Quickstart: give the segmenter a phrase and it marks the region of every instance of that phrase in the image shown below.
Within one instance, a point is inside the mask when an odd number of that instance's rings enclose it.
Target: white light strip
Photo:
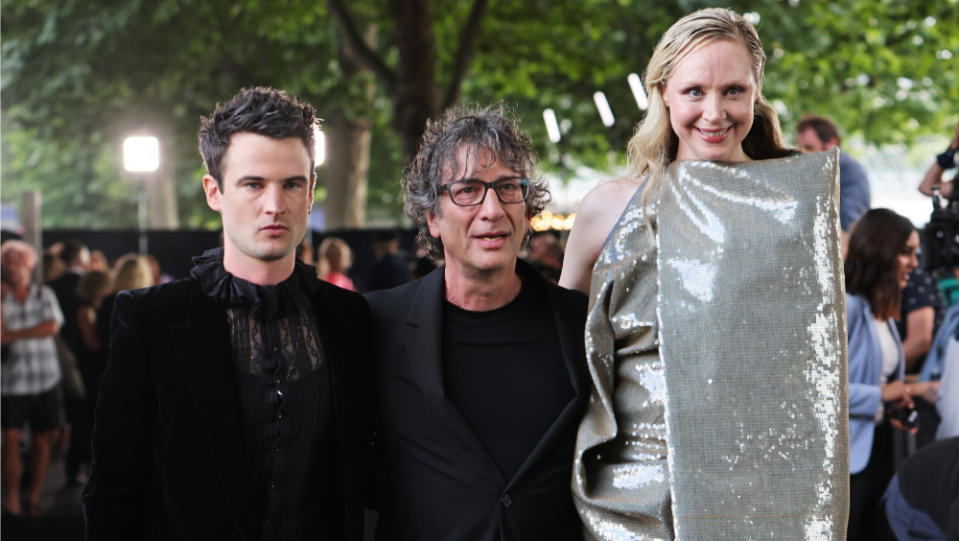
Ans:
[[[648,100],[642,83],[639,76],[635,73],[632,73],[627,76],[627,80],[635,99],[639,109],[645,111],[648,107]]]
[[[559,127],[555,113],[553,109],[548,108],[543,111],[543,117],[545,122],[549,140],[554,143],[558,143],[561,138]]]
[[[606,127],[610,127],[614,125],[615,121],[614,117],[605,94],[601,91],[596,91],[593,96],[594,101],[602,121]]]

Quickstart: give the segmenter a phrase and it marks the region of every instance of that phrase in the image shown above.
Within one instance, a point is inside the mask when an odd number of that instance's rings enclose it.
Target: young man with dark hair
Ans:
[[[202,121],[199,147],[208,171],[202,181],[208,205],[222,215],[224,246],[195,259],[190,278],[146,289],[118,294],[113,316],[108,367],[103,376],[94,433],[94,464],[84,496],[87,539],[241,539],[252,540],[327,539],[362,539],[362,496],[368,444],[363,369],[367,364],[368,307],[360,296],[318,281],[313,270],[295,259],[295,247],[303,238],[314,193],[313,108],[276,89],[256,88],[243,90]]]
[[[380,410],[386,481],[378,534],[393,540],[478,540],[581,539],[582,529],[570,492],[574,442],[589,392],[584,353],[585,296],[548,283],[517,255],[530,230],[530,218],[541,210],[550,196],[543,182],[536,178],[530,141],[502,111],[490,109],[458,115],[454,113],[428,125],[421,148],[404,179],[406,212],[417,223],[421,245],[446,264],[414,283],[367,294],[375,320],[377,388]]]

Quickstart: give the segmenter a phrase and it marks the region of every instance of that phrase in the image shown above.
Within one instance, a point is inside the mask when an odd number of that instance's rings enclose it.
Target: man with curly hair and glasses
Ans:
[[[380,407],[380,436],[386,471],[379,530],[390,539],[460,539],[483,540],[518,539],[580,539],[582,530],[569,492],[575,431],[588,396],[583,339],[586,297],[547,282],[517,256],[530,233],[530,218],[542,210],[549,196],[544,182],[536,177],[530,140],[499,107],[451,114],[428,124],[422,147],[404,177],[406,212],[417,223],[419,243],[446,264],[418,281],[367,296],[374,314],[376,384]]]

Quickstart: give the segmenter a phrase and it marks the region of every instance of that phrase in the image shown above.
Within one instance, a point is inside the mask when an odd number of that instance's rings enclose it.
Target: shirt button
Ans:
[[[274,448],[273,446],[273,452],[274,454],[278,454],[280,450],[279,447],[275,446]]]
[[[282,412],[278,412],[276,416],[278,420],[283,418],[283,416]]]
[[[502,495],[501,501],[502,505],[507,508],[508,508],[512,505],[512,501],[510,496],[507,494],[503,496]]]

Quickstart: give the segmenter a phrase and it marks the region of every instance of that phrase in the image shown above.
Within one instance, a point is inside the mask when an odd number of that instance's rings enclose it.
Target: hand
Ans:
[[[911,384],[909,388],[913,396],[920,396],[922,399],[931,404],[935,404],[937,398],[939,387],[939,381],[930,381],[919,383]]]
[[[883,403],[895,402],[894,407],[899,408],[913,408],[913,402],[910,393],[909,387],[903,381],[895,380],[881,387],[881,399]]]
[[[911,434],[916,434],[918,431],[918,426],[910,428],[905,427],[900,421],[894,418],[890,417],[889,421],[892,427],[898,430],[907,431]]]

